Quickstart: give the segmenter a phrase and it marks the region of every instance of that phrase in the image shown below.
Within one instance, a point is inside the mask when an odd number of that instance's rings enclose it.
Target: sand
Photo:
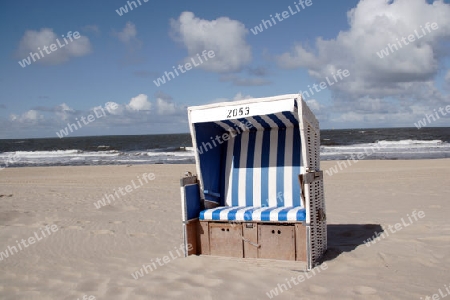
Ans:
[[[15,245],[17,252],[0,260],[0,299],[84,299],[141,299],[270,299],[266,293],[294,277],[306,276],[301,263],[221,258],[202,256],[179,257],[179,248],[182,243],[179,179],[186,171],[196,172],[194,165],[135,165],[131,166],[116,166],[9,168],[0,171],[0,253]],[[276,299],[419,299],[438,294],[435,299],[445,298],[450,285],[450,209],[448,203],[450,192],[450,160],[375,161],[362,161],[331,176],[325,174],[325,187],[328,223],[328,238],[329,250],[325,257],[326,268],[282,292]],[[132,179],[137,188],[133,187],[120,199],[98,209],[93,205],[104,196],[132,184]],[[168,256],[161,266],[136,279],[131,276],[143,266]],[[384,236],[368,247],[363,242],[384,228]],[[34,244],[28,243],[19,250],[21,239],[28,240],[34,236]],[[323,171],[335,165],[336,161],[322,162]],[[142,176],[153,172],[155,177],[146,183]],[[396,223],[400,223],[401,229],[393,232]]]

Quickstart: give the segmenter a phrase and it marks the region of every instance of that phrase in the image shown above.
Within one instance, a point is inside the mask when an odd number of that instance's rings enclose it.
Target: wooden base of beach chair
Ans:
[[[196,228],[198,236],[195,240],[198,241],[197,250],[196,254],[243,258],[254,258],[284,260],[301,261],[307,262],[307,233],[306,226],[301,223],[274,224],[253,222],[233,223],[200,221]],[[192,235],[191,239],[195,239]]]
[[[296,260],[299,261],[307,261],[308,245],[307,247],[308,240],[306,227],[302,224],[295,224],[296,244]]]
[[[192,255],[201,255],[199,254],[210,255],[209,230],[208,222],[201,222],[197,219],[188,222],[184,225],[184,229],[185,247],[187,252],[187,256]],[[192,245],[189,248],[188,245]]]
[[[199,238],[198,234],[200,225],[200,222],[197,220],[193,220],[184,225],[185,227],[184,231],[185,233],[185,239],[186,239],[185,243],[187,254],[188,255],[197,255],[201,253]],[[187,247],[187,245],[191,245],[191,247]]]

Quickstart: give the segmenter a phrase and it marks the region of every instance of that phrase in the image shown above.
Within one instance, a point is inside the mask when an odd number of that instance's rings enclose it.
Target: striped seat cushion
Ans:
[[[242,206],[238,207],[234,206],[225,206],[209,209],[200,212],[200,220],[209,221],[264,221],[268,222],[291,221],[305,221],[306,217],[306,213],[305,209],[299,206],[295,207],[246,207]]]

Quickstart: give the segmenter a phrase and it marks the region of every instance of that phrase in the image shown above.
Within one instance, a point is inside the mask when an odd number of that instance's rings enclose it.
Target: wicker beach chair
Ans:
[[[326,223],[322,172],[320,168],[319,150],[320,138],[318,121],[298,94],[279,96],[213,104],[188,108],[190,129],[195,153],[197,175],[187,174],[181,181],[182,214],[184,241],[187,255],[212,255],[245,258],[254,258],[304,261],[309,269],[314,267],[327,248]]]

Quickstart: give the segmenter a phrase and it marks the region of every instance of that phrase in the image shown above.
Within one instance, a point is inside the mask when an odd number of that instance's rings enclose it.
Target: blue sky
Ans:
[[[428,126],[450,126],[450,117],[438,111],[450,104],[450,74],[449,70],[450,40],[450,1],[399,0],[391,1],[378,0],[304,1],[303,7],[298,1],[156,1],[134,0],[137,7],[122,0],[100,1],[45,1],[3,1],[0,5],[0,27],[2,39],[0,50],[0,138],[53,137],[70,123],[74,123],[111,104],[116,108],[70,132],[69,136],[168,133],[188,132],[186,106],[216,102],[303,92],[315,84],[331,81],[312,95],[303,94],[324,128],[411,127],[426,114],[439,113],[440,119]],[[184,64],[205,50],[214,52],[214,57],[184,73],[159,86],[153,82],[180,64]],[[64,45],[23,67],[18,63],[45,46],[55,43],[56,39]],[[273,24],[254,35],[255,27],[284,11]],[[79,32],[80,36],[65,44],[62,37],[70,32]],[[332,77],[339,71],[348,70],[349,77]],[[411,34],[415,36],[413,42],[399,42]],[[116,13],[122,7],[127,7],[128,13]],[[383,48],[388,55],[381,53]]]

